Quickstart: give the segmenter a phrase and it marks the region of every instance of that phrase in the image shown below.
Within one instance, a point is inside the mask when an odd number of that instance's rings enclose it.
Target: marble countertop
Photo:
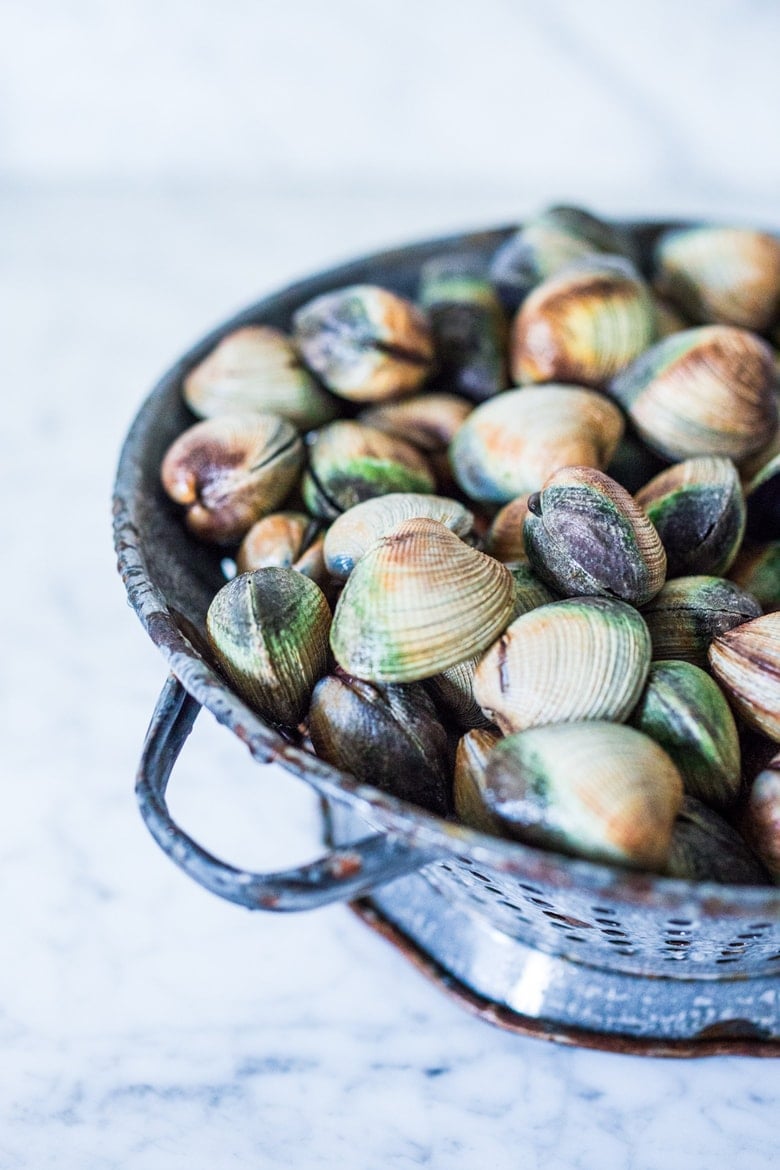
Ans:
[[[253,915],[208,895],[172,866],[149,837],[136,811],[132,788],[140,744],[166,668],[125,601],[110,542],[110,490],[121,440],[145,392],[180,351],[215,322],[279,284],[361,250],[431,233],[512,220],[538,196],[460,194],[400,197],[92,192],[9,189],[1,196],[4,417],[1,433],[4,629],[0,673],[5,793],[0,842],[4,892],[0,907],[4,954],[0,969],[1,1170],[212,1170],[216,1167],[404,1167],[640,1170],[685,1170],[738,1160],[741,1170],[769,1167],[777,1153],[780,1063],[749,1059],[653,1060],[568,1049],[503,1033],[463,1013],[343,907],[294,916]],[[185,748],[171,800],[178,819],[215,852],[247,867],[279,867],[316,856],[321,833],[315,801],[302,785],[276,768],[255,766],[235,739],[205,716]]]

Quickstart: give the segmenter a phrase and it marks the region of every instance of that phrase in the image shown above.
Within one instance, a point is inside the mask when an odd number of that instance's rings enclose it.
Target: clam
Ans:
[[[319,386],[304,366],[292,342],[281,330],[266,325],[248,325],[229,333],[184,379],[183,395],[190,409],[201,418],[252,411],[277,413],[303,430],[322,425],[339,414],[337,401]]]
[[[643,607],[642,613],[651,634],[654,660],[680,659],[704,668],[708,666],[707,651],[712,640],[726,631],[760,615],[761,608],[756,599],[732,582],[721,578],[702,575],[670,579],[652,601]]]
[[[314,688],[308,719],[309,733],[317,755],[363,782],[440,814],[446,813],[449,805],[450,777],[450,757],[447,733],[437,716],[433,702],[421,684],[379,685],[352,677],[340,670],[321,679]]]
[[[769,460],[754,475],[746,487],[747,515],[747,532],[753,540],[768,541],[780,540],[780,452]]]
[[[428,678],[484,650],[510,622],[515,604],[515,582],[507,567],[464,543],[440,522],[425,517],[404,521],[380,539],[359,559],[346,583],[336,609],[330,643],[337,661],[345,670],[358,677],[380,682],[407,682]]]
[[[701,455],[721,455],[739,463],[766,444],[778,426],[778,409],[774,393],[775,377],[772,350],[763,340],[742,329],[721,325],[686,330],[663,339],[645,351],[611,381],[608,390],[626,410],[642,440],[671,462]]]
[[[419,299],[431,322],[437,365],[436,384],[478,401],[488,398],[507,386],[506,353],[507,326],[502,307],[494,288],[485,275],[481,262],[460,254],[428,260],[421,269]]]
[[[236,566],[239,573],[271,566],[293,568],[315,581],[322,587],[327,580],[328,575],[324,564],[323,539],[316,521],[306,514],[294,511],[286,511],[268,515],[255,523],[245,536],[236,556]]]
[[[626,432],[621,439],[606,469],[607,474],[631,492],[635,493],[666,466],[666,462],[653,452],[636,436],[630,432]]]
[[[691,322],[684,317],[675,306],[662,297],[655,295],[653,299],[655,310],[655,334],[657,339],[661,339],[690,327]]]
[[[751,788],[741,826],[748,841],[778,884],[780,884],[780,753],[778,753],[758,775]]]
[[[429,392],[395,401],[383,403],[366,408],[359,415],[360,422],[410,443],[426,454],[436,454],[446,450],[460,427],[473,409],[473,403],[455,394],[439,392]]]
[[[648,601],[663,587],[666,570],[666,554],[655,527],[627,491],[603,472],[587,467],[566,467],[554,473],[539,492],[530,497],[524,527],[525,542],[530,563],[539,576],[561,594],[614,597],[638,606]]]
[[[699,323],[718,322],[761,332],[769,328],[780,312],[780,241],[767,233],[739,227],[702,226],[668,231],[660,237],[655,250],[655,284],[659,292],[680,306],[692,321]]]
[[[474,520],[473,514],[457,501],[443,496],[409,493],[392,493],[367,500],[350,508],[335,520],[326,533],[324,544],[325,561],[329,572],[338,579],[347,579],[356,563],[369,547],[403,521],[419,517],[437,520],[459,536],[464,536],[471,530]]]
[[[723,457],[701,456],[680,462],[658,474],[636,494],[636,499],[656,528],[666,551],[668,577],[705,574],[716,576],[724,575],[733,563],[744,535],[746,514],[745,503],[738,474],[731,460]]]
[[[500,509],[494,518],[485,540],[485,551],[504,563],[509,564],[527,563],[528,559],[523,532],[524,523],[528,510],[529,493],[523,493]]]
[[[532,288],[575,261],[601,253],[632,256],[633,246],[627,234],[583,210],[573,207],[560,206],[548,209],[530,219],[497,250],[491,263],[490,275],[505,305],[513,312]]]
[[[736,560],[730,571],[730,576],[740,587],[753,595],[765,613],[780,610],[780,539],[764,544],[743,544]]]
[[[161,467],[161,481],[166,492],[176,503],[186,506],[186,526],[200,538],[218,543],[230,543],[240,540],[255,521],[280,505],[296,483],[304,458],[303,445],[296,429],[285,419],[273,414],[250,413],[225,415],[201,421],[184,431],[168,449]]]
[[[738,832],[716,812],[694,797],[686,796],[674,826],[665,872],[667,876],[694,881],[710,881],[727,884],[746,885],[761,885],[766,883],[767,873]]]
[[[520,384],[559,381],[594,386],[602,385],[646,349],[655,336],[655,310],[649,290],[629,263],[612,257],[602,259],[592,257],[572,265],[538,285],[523,302],[513,322],[510,345],[512,377]]]
[[[652,663],[645,688],[630,720],[632,725],[652,738],[664,748],[678,768],[686,793],[716,808],[727,808],[737,798],[740,787],[740,748],[736,725],[727,702],[719,687],[705,671],[685,661],[667,660]]]
[[[770,613],[753,619],[723,633],[713,641],[709,649],[709,661],[714,674],[725,690],[733,706],[746,723],[776,742],[780,742],[780,613]]]
[[[644,621],[635,609],[617,600],[591,597],[562,600],[536,608],[516,618],[478,664],[474,682],[474,694],[487,718],[507,734],[539,725],[590,720],[625,721],[638,701],[648,673],[651,654],[650,636]]]
[[[459,821],[472,828],[495,835],[502,834],[502,825],[498,818],[492,814],[486,806],[484,793],[486,764],[490,753],[501,737],[497,732],[487,729],[472,729],[462,736],[458,743],[456,754],[453,787],[453,798],[455,813]]]
[[[306,506],[315,516],[328,521],[333,520],[346,510],[366,500],[387,494],[400,492],[427,493],[434,491],[434,478],[424,456],[413,446],[373,428],[349,420],[339,420],[318,431],[310,444],[308,467],[302,480],[302,494]]]
[[[290,568],[269,567],[236,576],[217,593],[208,610],[206,621],[208,638],[221,669],[240,697],[268,720],[292,726],[297,725],[305,716],[314,685],[326,670],[331,613],[323,593],[313,581]]]
[[[429,321],[423,312],[409,301],[385,289],[371,285],[354,285],[316,297],[298,310],[294,317],[295,340],[307,366],[319,376],[328,388],[341,397],[360,402],[375,401],[411,393],[420,387],[432,369],[434,349]]]
[[[483,503],[506,503],[520,495],[539,490],[546,479],[559,468],[570,465],[605,467],[612,457],[623,430],[623,418],[617,407],[602,394],[577,386],[550,385],[507,391],[480,405],[471,413],[457,433],[450,449],[450,460],[457,483],[469,497]]]
[[[500,822],[505,833],[522,840],[591,859],[654,870],[665,867],[674,823],[682,801],[682,782],[669,756],[652,740],[632,728],[606,722],[572,723],[533,728],[507,737],[494,746],[488,758],[484,790],[486,807]]]

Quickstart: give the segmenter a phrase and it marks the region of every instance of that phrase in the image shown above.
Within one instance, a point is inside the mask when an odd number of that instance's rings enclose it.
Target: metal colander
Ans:
[[[155,838],[178,865],[211,891],[253,909],[292,910],[355,899],[359,912],[407,952],[421,969],[492,1021],[512,1028],[580,1043],[655,1052],[743,1051],[780,1054],[780,889],[683,882],[578,860],[489,836],[443,820],[358,782],[302,750],[295,740],[265,723],[236,697],[213,667],[204,632],[204,616],[215,591],[224,583],[219,554],[191,538],[159,485],[159,465],[169,444],[192,420],[181,400],[181,380],[224,334],[246,323],[265,323],[286,329],[297,306],[327,290],[368,281],[413,297],[421,263],[455,248],[490,256],[512,228],[433,241],[368,257],[300,283],[253,306],[206,337],[167,373],[141,408],[122,450],[114,497],[115,547],[129,598],[150,636],[166,657],[171,672],[152,719],[139,770],[137,789],[142,814]],[[282,874],[250,874],[219,861],[185,834],[170,818],[164,796],[171,770],[201,705],[242,739],[258,762],[276,761],[307,781],[322,797],[330,851],[320,861]],[[662,225],[634,225],[638,246],[645,252]]]

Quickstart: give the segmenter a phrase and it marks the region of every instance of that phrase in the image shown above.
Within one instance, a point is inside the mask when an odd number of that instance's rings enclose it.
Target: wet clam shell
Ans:
[[[267,719],[292,726],[298,725],[306,713],[314,685],[326,670],[331,613],[323,593],[313,581],[290,568],[267,567],[236,576],[217,593],[208,610],[206,621],[208,638],[222,671],[241,698]]]
[[[491,751],[501,738],[500,734],[493,730],[476,728],[469,731],[459,740],[456,753],[453,787],[453,800],[456,817],[462,823],[472,828],[495,835],[502,835],[501,821],[489,810],[485,802],[486,765]]]
[[[464,536],[472,530],[474,515],[458,502],[447,497],[414,493],[391,493],[355,505],[338,517],[327,531],[324,543],[325,562],[330,573],[340,579],[347,579],[356,563],[369,547],[403,521],[419,517],[434,519],[443,524],[458,536]]]
[[[626,721],[640,696],[650,667],[651,641],[645,622],[635,609],[619,601],[602,598],[567,599],[536,608],[516,619],[482,658],[475,675],[474,694],[486,716],[507,734],[546,724],[592,720]]]
[[[641,438],[666,459],[677,461],[700,455],[721,455],[740,463],[763,446],[778,427],[778,411],[774,393],[775,377],[772,350],[763,340],[742,329],[721,325],[686,330],[661,340],[640,355],[608,384],[609,393],[624,407]]]
[[[237,571],[241,573],[264,567],[280,567],[293,568],[314,580],[322,586],[327,578],[323,554],[323,541],[317,522],[302,512],[286,511],[268,515],[255,523],[245,536],[236,556]]]
[[[506,503],[522,494],[537,491],[554,471],[566,465],[587,465],[602,468],[610,461],[623,431],[623,418],[618,408],[603,395],[579,386],[549,385],[507,391],[478,406],[461,426],[450,448],[450,460],[457,483],[470,498],[483,503]]]
[[[318,681],[313,693],[308,720],[310,737],[317,755],[363,782],[442,815],[447,812],[450,801],[450,753],[447,733],[439,719],[432,701],[421,684],[380,685],[358,679],[339,671]]]
[[[650,292],[631,265],[610,256],[609,260],[586,259],[549,278],[535,288],[521,305],[512,325],[510,348],[511,375],[520,384],[558,381],[600,387],[646,349],[655,336],[655,311]]]
[[[311,513],[325,520],[334,520],[342,513],[366,500],[392,493],[431,493],[435,486],[434,478],[424,456],[412,445],[373,428],[348,420],[339,420],[320,430],[313,438],[308,451],[308,467],[302,479],[303,500]]]
[[[722,457],[702,456],[681,462],[661,472],[637,492],[636,499],[658,531],[667,555],[667,573],[669,577],[700,575],[722,576],[728,571],[736,556],[744,535],[746,518],[745,502],[737,470],[732,461]]]
[[[780,610],[780,539],[766,544],[743,544],[738,556],[730,571],[730,576],[733,581],[756,598],[764,612],[772,612]]]
[[[186,377],[183,384],[183,396],[191,410],[200,418],[251,411],[276,413],[287,419],[302,430],[320,426],[334,418],[339,412],[339,403],[319,386],[304,366],[290,338],[280,330],[264,325],[248,325],[229,333]]]
[[[418,518],[403,522],[379,539],[357,562],[338,601],[331,633],[331,647],[338,663],[356,677],[382,682],[409,682],[430,677],[484,650],[510,622],[515,604],[515,583],[507,567],[463,543],[454,533],[434,519]]]
[[[330,390],[341,397],[360,402],[373,401],[399,396],[417,390],[431,371],[434,357],[433,338],[427,316],[411,302],[385,289],[371,285],[355,285],[321,295],[300,308],[294,315],[295,341],[308,367],[316,373]]]
[[[665,232],[660,238],[655,249],[655,287],[665,296],[680,306],[691,320],[698,323],[719,322],[761,332],[769,328],[780,311],[780,241],[769,234],[741,227],[702,226]]]
[[[746,487],[747,517],[747,531],[752,539],[760,541],[780,540],[780,453],[774,455],[756,472]]]
[[[531,493],[524,493],[508,503],[497,513],[485,538],[485,551],[503,563],[510,564],[528,563],[528,555],[526,550],[523,529],[528,510],[528,502]]]
[[[736,725],[727,702],[719,687],[705,671],[687,662],[669,660],[652,663],[645,688],[630,720],[632,725],[652,738],[664,748],[679,770],[686,793],[717,809],[726,809],[739,795],[741,761],[740,748]]]
[[[565,597],[577,595],[614,597],[635,605],[647,603],[661,588],[666,576],[666,553],[654,525],[627,491],[603,472],[587,467],[568,467],[556,472],[547,480],[540,493],[531,496],[524,525],[525,543],[531,565],[540,577]]]
[[[778,753],[758,775],[751,788],[741,826],[746,838],[773,877],[776,883],[780,885],[780,753]]]
[[[596,860],[655,870],[665,867],[675,819],[682,802],[682,785],[678,772],[667,754],[653,741],[632,728],[611,723],[591,722],[560,724],[535,728],[504,738],[491,750],[486,769],[485,799],[488,809],[500,820],[505,833],[525,841]]]
[[[393,402],[382,403],[361,411],[359,421],[367,425],[410,443],[428,455],[446,450],[460,427],[473,409],[473,403],[455,394],[439,392],[429,392]]]
[[[185,521],[190,531],[204,540],[227,544],[240,540],[257,519],[277,508],[285,499],[297,481],[304,458],[303,445],[296,429],[285,419],[273,414],[249,413],[223,415],[202,421],[184,431],[167,450],[161,466],[161,480],[166,493],[176,502],[187,507]]]
[[[780,742],[780,613],[771,613],[756,618],[725,632],[714,640],[709,649],[709,661],[716,678],[723,687],[737,712],[747,724],[776,742]]]
[[[689,795],[685,799],[674,826],[665,873],[670,877],[694,881],[710,881],[724,884],[747,885],[762,885],[767,883],[767,873],[738,832],[714,810]]]
[[[708,665],[707,651],[713,639],[732,628],[760,615],[761,608],[756,599],[731,581],[707,575],[700,575],[670,579],[652,601],[643,607],[642,614],[651,633],[654,660],[680,659],[706,669]]]

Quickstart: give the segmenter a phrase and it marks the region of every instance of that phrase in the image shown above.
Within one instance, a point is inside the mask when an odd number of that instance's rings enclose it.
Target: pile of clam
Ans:
[[[162,464],[162,483],[195,537],[222,547],[237,569],[209,606],[207,631],[217,668],[250,707],[356,778],[472,828],[579,856],[691,879],[756,884],[780,879],[780,448],[775,343],[780,343],[780,241],[755,230],[706,226],[660,232],[649,257],[638,258],[632,235],[573,208],[554,208],[527,223],[485,264],[470,254],[446,255],[422,265],[416,303],[372,284],[337,288],[298,309],[288,334],[259,324],[228,334],[184,380],[184,399],[198,420],[173,443]]]

